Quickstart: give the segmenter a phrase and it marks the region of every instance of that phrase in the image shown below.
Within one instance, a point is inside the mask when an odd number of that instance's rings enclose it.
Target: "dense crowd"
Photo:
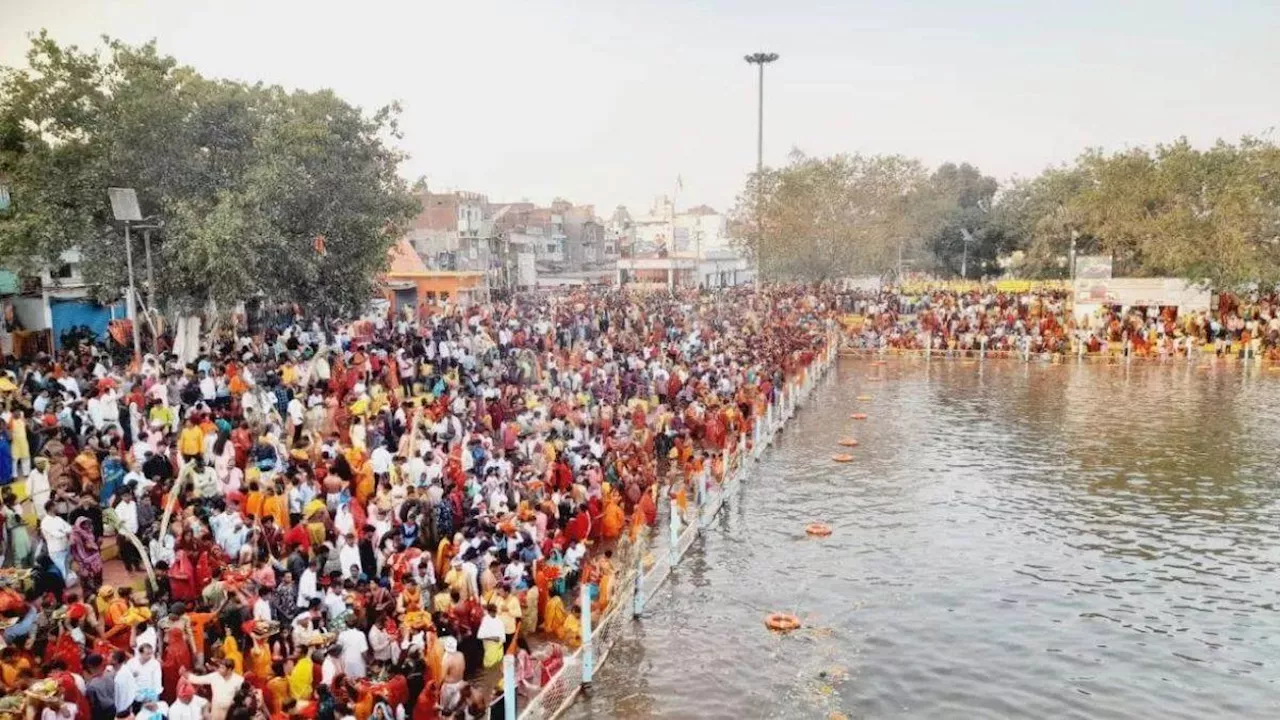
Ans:
[[[848,324],[851,346],[871,350],[985,351],[999,353],[1062,354],[1124,352],[1145,356],[1172,357],[1207,348],[1218,355],[1245,353],[1280,361],[1280,295],[1263,295],[1245,300],[1230,294],[1218,295],[1215,309],[1179,313],[1176,307],[1103,307],[1078,319],[1071,311],[1069,290],[1044,290],[1017,293],[975,288],[967,291],[941,290],[910,293],[889,289],[841,293],[836,302],[843,313],[856,318]]]
[[[330,720],[476,718],[502,712],[493,677],[504,653],[516,656],[518,692],[533,695],[580,638],[577,604],[582,586],[598,612],[616,595],[615,549],[641,539],[669,498],[684,512],[695,483],[715,482],[785,380],[803,372],[825,345],[837,298],[825,292],[778,288],[758,296],[634,295],[613,291],[537,297],[343,325],[298,319],[254,334],[230,331],[209,340],[189,364],[166,353],[120,368],[91,345],[10,368],[0,381],[5,407],[0,442],[5,574],[0,580],[0,688],[38,710],[42,720],[311,718]],[[115,542],[129,585],[104,583],[106,537]],[[26,500],[8,484],[21,481]]]

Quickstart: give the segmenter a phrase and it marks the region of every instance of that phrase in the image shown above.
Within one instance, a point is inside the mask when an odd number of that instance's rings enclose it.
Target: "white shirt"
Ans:
[[[337,641],[342,649],[341,657],[345,668],[347,677],[353,679],[359,679],[366,676],[366,666],[364,654],[370,648],[363,632],[357,628],[349,627],[338,634]]]
[[[243,677],[234,673],[225,679],[219,672],[214,672],[204,675],[193,675],[188,678],[195,685],[208,685],[211,689],[211,720],[224,720],[233,704],[236,693],[243,681]]]
[[[121,527],[131,533],[136,535],[138,531],[138,522],[137,505],[135,501],[131,500],[124,500],[117,505],[115,509],[116,516]]]
[[[148,627],[147,630],[136,635],[133,642],[133,647],[135,652],[143,645],[150,645],[153,650],[158,649],[157,634],[155,627]]]
[[[130,673],[135,677],[136,691],[149,689],[155,691],[158,695],[162,691],[161,668],[159,661],[153,656],[149,662],[141,662],[140,656],[135,656],[125,663],[122,670]]]
[[[345,599],[342,593],[336,593],[328,592],[324,595],[323,602],[330,618],[339,618],[347,612],[347,608]]]
[[[55,515],[48,515],[40,521],[40,529],[47,546],[47,551],[51,554],[69,551],[69,538],[73,527],[60,517]]]
[[[379,475],[384,475],[390,472],[392,464],[392,454],[385,446],[380,444],[371,453],[370,461],[374,474]]]
[[[203,711],[206,701],[200,695],[194,695],[189,703],[184,703],[179,700],[170,705],[168,711],[168,720],[201,720]]]
[[[46,474],[33,467],[27,477],[27,488],[38,518],[43,519],[46,514],[44,504],[50,499],[51,487]]]
[[[505,640],[505,629],[503,623],[499,617],[486,614],[480,624],[476,634],[477,639],[484,641],[487,640],[496,640],[500,642]]]
[[[138,687],[134,673],[129,668],[129,662],[117,669],[114,678],[115,705],[117,713],[131,708],[132,704],[135,700]]]
[[[320,597],[317,589],[317,579],[316,572],[310,568],[308,568],[302,572],[298,582],[298,590],[297,607],[304,608],[308,606],[310,599]]]
[[[260,596],[255,602],[252,609],[253,619],[257,621],[270,622],[272,618],[271,610],[269,602],[264,598]]]
[[[344,544],[339,553],[339,560],[341,567],[341,572],[344,579],[353,579],[361,570],[361,561],[358,546],[354,544]],[[354,565],[355,570],[354,575],[352,568]]]

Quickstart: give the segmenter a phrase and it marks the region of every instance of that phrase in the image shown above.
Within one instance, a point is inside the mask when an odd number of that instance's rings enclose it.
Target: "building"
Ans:
[[[461,191],[436,193],[424,190],[415,194],[423,208],[414,219],[406,237],[430,269],[447,270],[487,270],[489,266],[490,243],[492,224],[486,221],[487,198],[481,194]]]
[[[391,304],[395,313],[411,313],[417,317],[426,306],[448,303],[455,303],[464,305],[483,300],[487,291],[484,273],[477,271],[433,270],[427,266],[411,243],[406,239],[401,239],[390,251],[390,263],[382,282],[385,297]]]
[[[732,243],[726,218],[709,206],[698,205],[679,213],[667,196],[658,196],[648,214],[632,219],[625,207],[619,205],[606,230],[620,242],[619,281],[648,277],[653,282],[652,273],[662,269],[651,262],[664,257],[674,259],[664,266],[672,275],[672,283],[678,287],[686,265],[673,260],[694,260],[696,267],[688,284],[706,288],[722,288],[750,282],[754,276],[751,263]],[[645,261],[642,267],[623,262],[629,258]]]
[[[616,281],[619,286],[638,291],[671,291],[695,286],[698,278],[699,264],[695,258],[671,256],[660,254],[652,254],[639,257],[620,258],[615,265]]]

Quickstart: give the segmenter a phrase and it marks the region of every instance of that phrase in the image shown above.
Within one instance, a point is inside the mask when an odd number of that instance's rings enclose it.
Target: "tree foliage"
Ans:
[[[838,155],[828,158],[814,158],[793,151],[788,166],[767,170],[750,180],[731,216],[742,248],[753,254],[759,248],[762,275],[819,281],[847,275],[883,272],[896,264],[901,240],[906,236],[905,200],[924,179],[924,170],[918,162],[899,156]]]
[[[321,314],[357,308],[371,297],[376,276],[387,264],[387,251],[417,207],[396,169],[403,156],[384,141],[398,136],[395,106],[367,116],[329,91],[307,92],[205,78],[157,51],[154,43],[134,47],[107,38],[104,51],[91,52],[60,45],[43,33],[33,39],[26,69],[4,69],[0,81],[0,174],[11,188],[12,207],[0,217],[0,257],[7,266],[28,270],[56,262],[66,249],[81,250],[87,279],[109,291],[127,284],[122,228],[112,220],[106,187],[135,187],[144,214],[164,225],[152,231],[157,297],[182,310],[201,309],[211,301],[223,308],[260,293],[271,300],[301,303]]]
[[[1280,146],[1249,136],[1237,143],[1220,142],[1202,151],[1183,139],[1169,144],[1110,153],[1090,149],[1069,165],[1051,168],[1034,178],[1014,181],[1004,187],[969,164],[944,164],[926,177],[917,162],[901,157],[838,156],[822,159],[795,155],[786,167],[766,170],[761,178],[749,180],[735,209],[735,229],[747,251],[755,250],[757,188],[763,221],[762,270],[767,276],[815,278],[889,272],[901,248],[908,268],[949,276],[959,275],[967,247],[969,278],[1002,273],[1002,260],[1021,276],[1068,278],[1072,253],[1111,255],[1117,275],[1174,276],[1227,288],[1280,280]]]

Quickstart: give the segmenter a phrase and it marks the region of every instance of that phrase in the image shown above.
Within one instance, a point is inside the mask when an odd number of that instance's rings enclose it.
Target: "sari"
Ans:
[[[176,699],[177,685],[183,671],[194,668],[194,658],[187,638],[185,618],[169,624],[164,630],[164,636],[161,670],[163,698],[166,702],[172,702]]]
[[[76,562],[86,594],[100,585],[102,580],[103,564],[99,548],[99,542],[95,535],[92,522],[88,517],[82,516],[76,520],[72,530],[70,551],[71,559]]]
[[[225,638],[222,644],[223,658],[234,661],[234,670],[236,674],[244,675],[244,658],[233,635],[228,634]]]
[[[296,664],[288,679],[289,692],[293,699],[300,702],[311,699],[314,667],[312,660],[305,654]]]

